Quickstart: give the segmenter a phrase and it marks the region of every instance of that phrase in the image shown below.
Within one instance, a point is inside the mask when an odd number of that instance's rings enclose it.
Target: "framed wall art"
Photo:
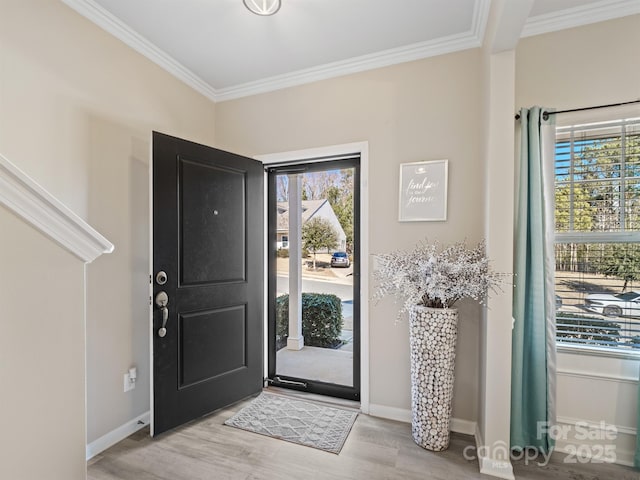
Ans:
[[[437,160],[400,164],[399,197],[399,222],[423,221],[445,221],[447,217],[447,193],[448,171],[448,160]]]

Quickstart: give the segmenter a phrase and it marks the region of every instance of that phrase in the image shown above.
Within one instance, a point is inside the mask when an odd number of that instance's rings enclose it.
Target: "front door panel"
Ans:
[[[180,278],[181,286],[203,285],[224,282],[243,282],[246,278],[246,192],[246,172],[228,168],[224,168],[180,158],[180,224],[181,252]]]
[[[164,336],[158,335],[163,323],[163,309],[154,305],[153,326],[153,435],[157,434],[223,407],[259,391],[262,387],[263,287],[263,166],[254,160],[153,132],[153,279],[160,270],[166,272],[167,280],[163,286],[154,281],[153,297],[163,290],[168,296],[166,330]]]

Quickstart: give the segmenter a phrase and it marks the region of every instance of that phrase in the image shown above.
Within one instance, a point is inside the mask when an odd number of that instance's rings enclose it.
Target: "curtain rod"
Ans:
[[[640,103],[640,98],[638,100],[602,105],[572,109],[557,111],[550,112],[544,111],[542,115],[544,121],[549,119],[549,115],[553,115],[557,114],[574,112],[604,108],[620,106],[632,104]],[[515,119],[518,120],[521,118],[519,113],[515,115]]]

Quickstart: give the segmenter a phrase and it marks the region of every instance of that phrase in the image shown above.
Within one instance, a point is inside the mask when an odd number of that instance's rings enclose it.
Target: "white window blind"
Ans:
[[[555,181],[555,196],[557,340],[560,344],[577,345],[640,352],[640,118],[626,120],[562,127],[556,129]]]

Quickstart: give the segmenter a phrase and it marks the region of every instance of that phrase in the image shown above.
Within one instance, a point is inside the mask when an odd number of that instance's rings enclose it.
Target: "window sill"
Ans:
[[[631,360],[640,361],[640,351],[622,351],[619,349],[615,349],[603,347],[596,347],[577,345],[570,345],[557,343],[557,352],[580,355],[584,355]]]

